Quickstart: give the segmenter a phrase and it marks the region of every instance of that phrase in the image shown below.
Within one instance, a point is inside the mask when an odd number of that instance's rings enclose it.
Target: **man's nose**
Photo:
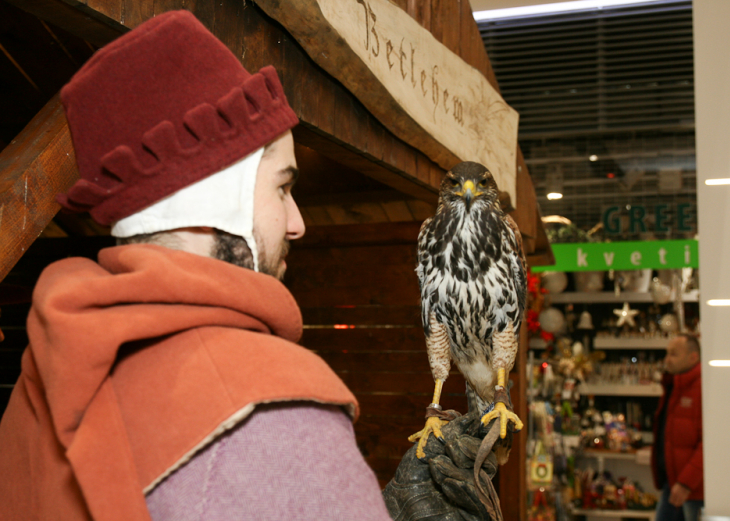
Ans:
[[[296,203],[292,198],[287,214],[287,239],[294,240],[301,238],[305,233],[306,228],[300,211]]]

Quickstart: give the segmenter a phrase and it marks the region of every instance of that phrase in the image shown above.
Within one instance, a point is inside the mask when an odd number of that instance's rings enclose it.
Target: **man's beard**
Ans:
[[[215,229],[214,242],[211,257],[242,267],[253,270],[254,268],[253,255],[245,239],[239,236]],[[254,228],[254,235],[258,248],[258,262],[259,272],[271,275],[282,281],[286,267],[281,261],[287,256],[290,246],[289,240],[284,240],[274,255],[269,255],[265,250],[262,241]]]

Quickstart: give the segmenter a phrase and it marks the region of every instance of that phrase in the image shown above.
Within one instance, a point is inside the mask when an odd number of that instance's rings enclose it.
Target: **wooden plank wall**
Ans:
[[[419,223],[388,223],[390,224],[323,226],[309,230],[304,239],[293,243],[285,281],[302,309],[305,329],[301,344],[319,353],[355,393],[361,405],[361,417],[355,428],[359,446],[383,486],[391,479],[403,455],[410,447],[407,437],[423,427],[425,409],[433,395],[433,380],[427,359],[420,315],[420,296],[415,272]],[[524,431],[516,436],[510,462],[500,470],[500,493],[505,520],[524,519],[525,491]],[[463,412],[467,410],[464,378],[453,368],[444,388],[442,406]],[[512,396],[517,414],[526,419],[524,366],[527,344],[525,334],[522,348],[510,378],[513,382]]]

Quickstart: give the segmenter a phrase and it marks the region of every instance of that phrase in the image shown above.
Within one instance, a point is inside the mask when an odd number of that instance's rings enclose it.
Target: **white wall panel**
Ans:
[[[730,52],[730,32],[727,27],[730,16],[730,3],[726,0],[694,0],[695,102],[698,199],[698,226],[699,230],[702,346],[703,380],[703,409],[705,492],[705,514],[711,516],[730,516],[730,480],[727,473],[730,465],[730,368],[709,367],[708,362],[714,359],[730,359],[730,307],[711,307],[706,304],[707,299],[730,298],[730,186],[707,186],[704,182],[707,178],[730,177]]]

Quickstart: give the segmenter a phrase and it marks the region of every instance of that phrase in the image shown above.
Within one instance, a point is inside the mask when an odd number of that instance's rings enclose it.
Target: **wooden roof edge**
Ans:
[[[56,194],[67,191],[79,177],[71,141],[70,134],[59,96],[55,95],[8,146],[0,152],[0,280],[2,280],[57,213],[60,206],[55,200]]]

